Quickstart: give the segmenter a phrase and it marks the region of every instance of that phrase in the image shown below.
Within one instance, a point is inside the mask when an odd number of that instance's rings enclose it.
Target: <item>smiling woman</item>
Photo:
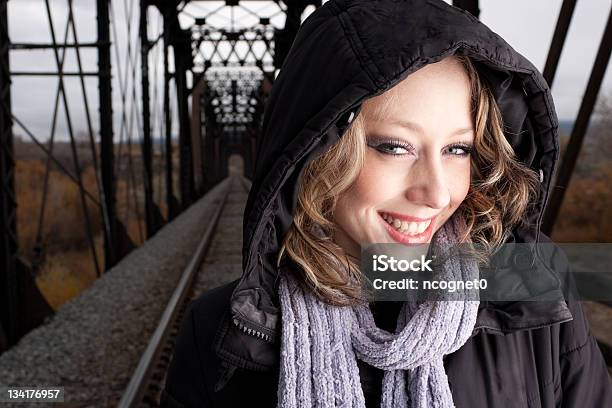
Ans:
[[[305,166],[300,185],[297,209],[278,256],[279,264],[283,256],[288,256],[301,267],[297,271],[306,287],[327,301],[337,305],[358,304],[366,299],[359,263],[361,247],[368,244],[381,243],[419,244],[431,242],[432,237],[456,211],[467,223],[458,241],[479,243],[480,259],[484,259],[504,242],[511,230],[522,220],[529,203],[537,199],[538,174],[519,161],[503,133],[500,112],[487,83],[481,79],[471,59],[465,56],[450,56],[438,62],[427,65],[382,94],[366,100],[342,138],[326,152]],[[347,283],[347,273],[354,284]]]
[[[550,90],[539,70],[472,15],[440,0],[330,0],[306,18],[274,83],[266,108],[257,148],[256,168],[244,215],[243,276],[238,280],[204,294],[189,306],[167,379],[165,398],[168,406],[315,408],[398,408],[612,406],[612,389],[602,356],[578,301],[556,297],[549,301],[441,300],[385,302],[370,302],[359,260],[362,245],[393,243],[447,248],[470,241],[485,256],[503,244],[550,242],[539,229],[559,156],[558,123]],[[479,259],[450,256],[439,262],[445,285],[473,282],[480,282]],[[553,272],[568,272],[568,263],[561,250],[550,253],[525,253],[494,272],[502,281],[513,269],[537,259]]]

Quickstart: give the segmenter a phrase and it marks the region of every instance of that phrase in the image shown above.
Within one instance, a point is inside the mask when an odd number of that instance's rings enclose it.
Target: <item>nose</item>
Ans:
[[[449,205],[451,199],[448,184],[447,176],[442,163],[439,159],[431,158],[421,158],[414,163],[407,176],[408,182],[408,187],[405,193],[407,199],[413,203],[422,206],[426,206],[435,209],[442,209]]]

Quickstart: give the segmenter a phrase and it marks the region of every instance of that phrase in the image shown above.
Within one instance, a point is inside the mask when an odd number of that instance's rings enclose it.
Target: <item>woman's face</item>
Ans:
[[[412,74],[388,92],[394,93],[391,103],[385,103],[386,95],[379,95],[365,103],[362,110],[367,138],[367,150],[364,166],[353,186],[339,197],[334,214],[337,230],[334,240],[354,257],[359,258],[362,245],[382,243],[422,244],[430,242],[432,236],[450,217],[466,197],[470,184],[470,156],[474,135],[471,111],[469,77],[460,62],[452,57],[430,64]]]

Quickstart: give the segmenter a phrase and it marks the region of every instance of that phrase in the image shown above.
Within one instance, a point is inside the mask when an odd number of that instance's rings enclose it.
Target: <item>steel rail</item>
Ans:
[[[203,235],[193,256],[184,270],[178,284],[163,313],[159,323],[148,344],[130,380],[118,405],[121,408],[135,407],[142,403],[143,398],[151,381],[151,376],[155,368],[155,364],[159,357],[172,329],[177,322],[177,318],[181,309],[189,300],[188,296],[191,288],[213,238],[217,225],[231,189],[232,181],[230,176],[224,180],[227,184],[224,188],[221,199]]]

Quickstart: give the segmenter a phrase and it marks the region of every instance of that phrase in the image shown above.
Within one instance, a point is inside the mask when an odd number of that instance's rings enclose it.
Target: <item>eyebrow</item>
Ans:
[[[395,120],[390,122],[390,124],[400,126],[419,133],[425,133],[420,125],[409,121],[399,120]],[[451,133],[451,136],[466,134],[474,131],[473,127],[469,126],[471,127],[457,129]]]

